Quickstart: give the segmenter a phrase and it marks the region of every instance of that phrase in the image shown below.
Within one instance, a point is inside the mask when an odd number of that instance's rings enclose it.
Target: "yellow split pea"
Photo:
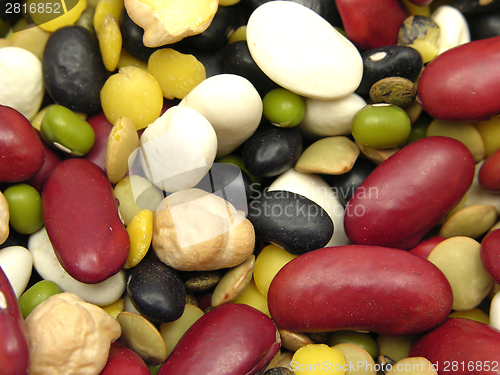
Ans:
[[[182,99],[195,87],[204,80],[206,79],[206,73],[205,68],[202,63],[197,60],[193,55],[183,54],[176,51],[170,48],[164,48],[153,53],[148,60],[148,70],[159,83],[162,89],[163,95],[166,99],[171,99],[175,98]]]
[[[136,266],[145,256],[150,246],[153,232],[153,212],[148,210],[142,210],[134,217],[126,229],[128,233],[130,241],[130,252],[124,267],[126,269]]]
[[[123,298],[119,298],[118,300],[111,304],[104,306],[101,307],[103,310],[112,316],[116,319],[119,313],[123,312],[125,303]]]
[[[324,344],[311,344],[298,349],[295,353],[290,364],[292,370],[297,375],[344,375],[348,368],[345,358],[341,351]]]
[[[122,46],[122,37],[118,22],[121,13],[124,6],[123,0],[100,0],[97,4],[94,14],[93,23],[99,42],[101,53],[105,66],[108,71],[114,71],[117,67]]]
[[[122,47],[122,37],[118,21],[111,15],[107,15],[100,27],[97,31],[97,35],[100,49],[104,64],[108,71],[114,71],[118,64]]]
[[[95,9],[94,17],[93,21],[94,21],[93,25],[95,30],[99,30],[105,18],[110,15],[117,20],[119,20],[121,14],[124,6],[123,0],[99,0]]]
[[[281,268],[296,257],[280,247],[275,245],[267,245],[258,256],[255,263],[254,277],[255,283],[260,292],[267,298],[269,288],[272,281]]]
[[[100,94],[103,111],[106,117],[111,123],[115,123],[119,116],[124,116],[130,119],[137,130],[144,128],[153,122],[160,116],[163,103],[163,97],[161,88],[159,84],[153,76],[147,72],[137,67],[128,66],[120,69],[118,73],[113,75],[108,78],[103,87]]]

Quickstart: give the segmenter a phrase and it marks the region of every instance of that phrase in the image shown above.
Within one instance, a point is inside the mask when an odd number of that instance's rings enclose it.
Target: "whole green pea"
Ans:
[[[411,133],[411,122],[405,111],[395,105],[385,104],[380,104],[368,105],[358,111],[354,117],[352,125],[352,134],[356,141],[366,147],[381,149],[396,147],[402,145]]]
[[[31,234],[39,230],[43,226],[42,206],[41,197],[38,191],[30,185],[24,184],[17,184],[12,186],[11,186],[4,191],[4,195],[9,207],[10,223],[13,229],[19,233],[24,234]]]
[[[252,182],[257,183],[261,183],[263,179],[252,174],[245,168],[243,159],[239,156],[235,154],[230,154],[223,157],[216,159],[217,164],[218,163],[223,163],[232,164],[238,167],[248,175]]]
[[[368,333],[353,331],[336,331],[331,334],[328,345],[332,346],[344,343],[348,343],[356,345],[364,349],[374,358],[377,356],[378,346],[374,338]]]
[[[18,301],[23,318],[26,319],[26,318],[36,306],[43,302],[53,295],[63,293],[59,286],[55,283],[51,281],[47,280],[42,280],[31,287],[27,290],[19,297]]]
[[[159,371],[162,365],[162,364],[155,365],[147,364],[149,370],[151,374],[152,375],[156,375]]]
[[[88,153],[94,144],[95,138],[95,134],[91,125],[69,109],[59,105],[54,105],[48,109],[42,121],[40,131],[43,138],[50,144],[65,152],[69,153],[75,156],[82,156]]]
[[[278,88],[270,91],[265,96],[263,100],[263,112],[265,117],[272,123],[281,127],[293,127],[299,124],[303,120],[305,113],[305,104],[303,99],[298,95],[282,88]]]
[[[426,131],[433,119],[433,118],[428,115],[424,112],[420,116],[412,125],[410,134],[406,141],[406,144],[409,144],[415,141],[426,137]]]

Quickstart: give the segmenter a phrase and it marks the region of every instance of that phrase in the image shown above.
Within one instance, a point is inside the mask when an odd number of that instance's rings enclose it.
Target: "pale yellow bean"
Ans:
[[[493,284],[493,280],[483,266],[480,256],[480,244],[476,241],[468,237],[457,236],[447,239],[438,244],[429,255],[428,260],[434,264],[441,270],[448,280],[451,286],[453,293],[453,310],[468,310],[477,306],[488,294]]]
[[[167,357],[165,344],[160,333],[154,325],[142,316],[131,312],[121,312],[116,319],[121,326],[122,332],[120,339],[124,344],[135,352],[146,362],[153,365],[161,363],[165,361]]]
[[[180,339],[189,328],[200,318],[204,315],[203,311],[197,307],[192,305],[187,304],[181,317],[173,322],[163,323],[160,326],[160,332],[166,347],[167,356],[170,355]]]
[[[131,120],[123,116],[119,116],[113,126],[108,138],[106,154],[106,169],[109,181],[114,184],[118,182],[126,175],[129,170],[129,159],[133,152],[139,148],[140,144],[138,135],[134,125]]]
[[[9,217],[10,217],[8,204],[2,192],[0,190],[0,244],[4,243],[7,239],[9,235],[10,230],[9,225]]]
[[[226,273],[215,288],[212,296],[211,305],[214,307],[218,306],[222,304],[231,302],[238,298],[251,281],[255,265],[255,257],[252,253],[247,260],[240,265],[233,268]]]

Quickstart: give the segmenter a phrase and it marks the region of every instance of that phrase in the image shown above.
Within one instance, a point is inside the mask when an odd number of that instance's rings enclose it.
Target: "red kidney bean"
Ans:
[[[432,237],[422,241],[416,246],[409,251],[411,253],[415,255],[417,255],[425,259],[427,259],[432,250],[441,242],[445,240],[447,238],[440,236],[434,236]]]
[[[95,134],[95,139],[94,144],[90,151],[85,155],[84,159],[92,162],[98,166],[104,171],[106,171],[105,167],[106,165],[106,157],[108,138],[113,126],[113,124],[107,120],[106,116],[102,112],[89,118],[87,121],[93,129]]]
[[[418,83],[418,99],[426,112],[435,118],[448,121],[477,121],[486,120],[500,114],[500,76],[497,71],[500,63],[500,36],[491,38],[470,42],[444,52],[431,62],[424,70]]]
[[[61,158],[57,152],[43,141],[42,141],[45,157],[44,162],[41,168],[36,174],[25,182],[33,187],[40,193],[42,192],[43,186],[46,180],[57,164],[61,162]]]
[[[279,327],[296,332],[328,332],[338,330],[364,330],[389,335],[405,335],[421,333],[431,329],[443,322],[451,310],[453,299],[451,287],[443,273],[430,262],[402,250],[372,246],[349,245],[319,249],[299,256],[283,267],[272,281],[268,295],[268,303],[271,316]]]
[[[108,360],[106,365],[99,375],[149,375],[151,374],[143,359],[132,350],[124,346],[120,342],[116,341],[111,344]]]
[[[480,254],[482,262],[486,270],[492,277],[496,283],[500,283],[500,229],[496,229],[486,235],[483,239],[481,243],[481,247]]]
[[[27,375],[29,367],[29,350],[24,321],[22,317],[15,293],[7,277],[0,266],[0,330],[1,334],[0,345],[0,355],[1,373],[5,375]]]
[[[44,150],[41,142],[35,130],[29,121],[18,111],[10,107],[0,105],[0,182],[18,182],[27,180],[34,175],[41,169],[44,162]]]
[[[397,44],[397,38],[400,26],[407,17],[407,13],[402,3],[397,0],[336,0],[336,5],[341,17],[347,37],[359,50],[366,50],[384,46],[388,46]]]
[[[174,374],[193,375],[205,374],[222,375],[245,375],[260,374],[264,370],[280,348],[280,339],[275,325],[267,316],[250,306],[237,304],[220,305],[206,314],[193,324],[180,340],[167,360],[161,368],[158,375],[170,375]]]
[[[491,191],[500,192],[500,149],[499,149],[487,158],[482,165],[479,172],[478,179],[480,186],[487,190]]]
[[[407,250],[416,246],[427,232],[440,222],[442,218],[458,204],[472,183],[475,165],[471,153],[461,142],[445,137],[427,137],[409,144],[376,168],[363,182],[347,205],[344,223],[346,233],[350,240],[356,244],[384,246]]]
[[[434,369],[441,375],[448,374],[459,375],[500,374],[500,332],[488,325],[473,320],[461,318],[449,318],[442,325],[427,333],[413,344],[408,356],[415,357],[424,357],[435,365]]]
[[[42,211],[47,232],[59,260],[68,273],[77,280],[86,283],[98,283],[117,273],[124,265],[128,255],[130,244],[128,235],[118,215],[117,204],[113,194],[112,187],[101,169],[91,162],[81,159],[70,159],[60,163],[51,174],[45,183],[42,194]]]

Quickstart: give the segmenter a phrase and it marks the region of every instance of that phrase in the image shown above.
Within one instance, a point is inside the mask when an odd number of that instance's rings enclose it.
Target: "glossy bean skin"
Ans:
[[[353,119],[352,128],[352,135],[358,143],[366,147],[385,149],[395,147],[405,142],[409,135],[411,130],[411,122],[405,111],[396,105],[380,104],[368,105],[357,112]]]
[[[10,186],[10,187],[5,190],[4,195],[9,205],[10,223],[13,229],[22,234],[31,234],[39,230],[43,224],[43,220],[41,206],[41,199],[40,195],[36,189],[29,185],[23,183]]]
[[[119,341],[115,341],[111,346],[108,359],[106,365],[99,375],[150,375],[149,369],[142,358],[138,356],[135,352],[121,344]]]
[[[33,176],[42,168],[44,161],[44,150],[41,142],[30,122],[18,111],[10,107],[0,105],[0,182],[18,182],[26,180]]]
[[[469,150],[460,142],[450,138],[437,136],[420,139],[406,146],[380,165],[365,179],[347,205],[344,223],[346,234],[354,244],[358,244],[390,247],[407,250],[416,246],[427,232],[440,222],[442,218],[458,204],[472,183],[474,172],[474,160]]]
[[[259,374],[263,371],[280,348],[280,340],[275,326],[269,318],[250,306],[238,304],[226,304],[213,309],[195,322],[182,337],[173,351],[159,371],[158,375],[182,374],[187,375],[250,375]]]
[[[97,41],[90,31],[80,26],[68,26],[59,29],[51,34],[44,50],[43,63],[44,82],[48,92],[55,102],[77,112],[94,113],[100,109],[100,97],[99,93],[106,79],[106,72]]]
[[[224,72],[227,73],[240,75],[249,80],[255,87],[261,96],[264,97],[266,93],[273,89],[279,87],[266,75],[265,75],[252,58],[246,40],[232,43],[228,45],[224,48]]]
[[[291,0],[299,3],[304,6],[311,9],[317,13],[324,18],[334,26],[338,26],[342,24],[341,23],[338,12],[336,8],[335,2],[328,0]],[[241,0],[241,3],[247,12],[251,13],[259,6],[270,0]]]
[[[369,160],[361,158],[358,158],[353,167],[349,172],[339,175],[324,175],[322,176],[331,186],[333,190],[337,192],[338,197],[344,207],[351,198],[358,187],[375,168],[375,164]]]
[[[123,41],[123,48],[131,55],[135,58],[141,61],[147,62],[151,54],[159,48],[152,48],[144,46],[143,40],[144,30],[139,26],[132,21],[125,8],[123,8],[120,25]]]
[[[347,37],[358,49],[363,50],[392,45],[396,44],[399,27],[407,16],[406,11],[402,5],[398,1],[392,0],[365,0],[361,1],[343,0],[337,0],[336,5],[341,17]]]
[[[421,258],[400,250],[373,246],[349,245],[343,246],[322,248],[300,256],[291,261],[281,269],[271,283],[268,295],[269,310],[278,327],[298,332],[326,332],[340,330],[364,330],[389,335],[406,335],[424,332],[435,327],[444,321],[451,310],[453,299],[451,287],[443,273],[431,263]]]
[[[27,375],[29,367],[29,349],[24,322],[19,307],[15,293],[10,283],[1,267],[0,268],[0,298],[2,302],[0,305],[0,330],[1,334],[0,347],[0,362],[2,366],[1,370],[2,374],[9,375]]]
[[[93,129],[95,134],[95,141],[92,147],[89,152],[85,155],[85,159],[92,162],[98,166],[104,171],[106,171],[106,153],[108,138],[113,126],[113,124],[109,122],[103,112],[90,117],[87,121]]]
[[[481,260],[486,270],[492,277],[496,283],[500,283],[500,229],[496,229],[485,236],[481,243],[481,247],[480,252]]]
[[[239,7],[231,6],[220,6],[218,9],[209,27],[202,33],[186,39],[187,43],[193,47],[205,50],[215,50],[219,48],[223,48],[228,42],[228,37],[240,26],[239,19]]]
[[[477,40],[489,38],[494,37],[500,35],[500,11],[496,9],[496,11],[467,16],[467,22],[469,26],[472,41],[473,40]]]
[[[469,374],[500,374],[500,332],[486,324],[463,318],[449,318],[440,326],[427,333],[413,344],[409,354],[412,357],[424,357],[435,364],[439,364],[439,374],[447,373],[456,375]],[[452,368],[453,363],[458,366]],[[489,370],[485,367],[487,363]]]
[[[290,253],[297,255],[325,246],[331,238],[334,232],[334,227],[332,219],[317,203],[299,194],[291,193],[285,190],[275,190],[265,194],[260,198],[251,202],[248,209],[248,218],[254,227],[256,237],[261,241],[274,243],[280,246]]]
[[[120,271],[126,261],[129,251],[129,237],[118,215],[117,204],[113,194],[111,186],[101,169],[94,164],[82,159],[69,159],[59,164],[46,181],[42,194],[42,208],[46,229],[57,256],[62,265],[70,275],[79,281],[92,284],[101,282]]]
[[[421,257],[425,259],[427,259],[432,250],[441,242],[447,239],[441,236],[434,236],[432,237],[420,242],[419,244],[410,250],[408,251],[413,254]]]
[[[500,192],[500,150],[498,150],[487,158],[482,165],[478,175],[479,183],[484,189],[491,191]]]
[[[362,53],[363,63],[363,76],[360,84],[356,91],[360,95],[367,96],[372,86],[377,82],[382,79],[390,77],[403,77],[415,82],[422,69],[423,65],[422,57],[419,52],[410,47],[401,45],[394,45],[371,49]]]
[[[444,52],[435,59],[425,68],[419,81],[418,90],[418,96],[424,110],[435,118],[448,121],[478,121],[490,119],[500,113],[500,83],[495,73],[500,62],[500,36],[471,42]]]
[[[35,307],[46,300],[51,296],[62,292],[59,286],[55,283],[51,281],[47,280],[41,280],[23,293],[18,300],[22,315],[24,319],[28,316]]]
[[[156,259],[146,259],[133,268],[128,279],[127,286],[127,292],[135,308],[145,317],[149,320],[156,323],[169,322],[179,319],[183,313],[186,302],[186,292],[185,287],[176,271],[162,262]]]
[[[293,166],[301,155],[303,148],[303,141],[300,132],[295,128],[279,128],[275,126],[269,125],[262,126],[262,123],[256,132],[244,143],[242,156],[246,167],[249,172],[256,176],[263,177],[274,177],[284,172]]]
[[[65,152],[70,153],[75,156],[82,156],[89,152],[93,145],[95,140],[95,134],[91,126],[74,112],[62,106],[54,105],[48,109],[41,123],[40,133],[43,139],[49,144],[53,145],[58,148],[63,147]]]
[[[39,171],[25,182],[32,186],[40,193],[42,192],[43,186],[46,180],[58,163],[59,164],[61,162],[61,158],[59,154],[56,150],[49,146],[44,142],[42,142],[43,147],[45,156],[43,165]]]

